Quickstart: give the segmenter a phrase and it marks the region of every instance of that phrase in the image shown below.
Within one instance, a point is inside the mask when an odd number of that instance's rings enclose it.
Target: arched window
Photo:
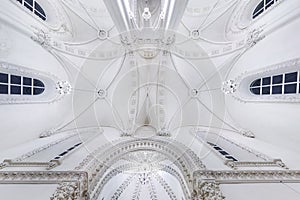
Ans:
[[[34,0],[17,0],[17,1],[29,10],[36,15],[41,19],[44,21],[46,20],[46,15],[43,9],[39,3],[38,3]]]
[[[278,1],[279,0],[262,0],[256,7],[254,11],[253,10],[252,18],[254,19],[266,10],[272,5]]]
[[[12,95],[38,95],[43,93],[45,89],[45,86],[43,82],[37,79],[36,79],[29,77],[22,76],[4,73],[0,73],[0,96],[1,94]]]
[[[256,95],[270,95],[291,94],[298,94],[300,85],[299,78],[299,73],[297,72],[287,72],[289,73],[275,75],[261,78],[254,80],[250,85],[250,92]]]

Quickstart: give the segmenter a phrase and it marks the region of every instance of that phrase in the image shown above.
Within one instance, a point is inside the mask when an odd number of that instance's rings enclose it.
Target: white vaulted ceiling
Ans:
[[[193,174],[196,170],[235,170],[241,166],[230,166],[222,153],[211,154],[211,149],[218,149],[206,143],[214,141],[243,163],[243,169],[260,170],[264,167],[283,170],[287,167],[293,170],[299,169],[299,105],[299,94],[289,95],[273,96],[253,95],[249,89],[251,82],[258,78],[294,71],[299,71],[300,35],[300,4],[298,0],[278,0],[258,17],[252,20],[253,12],[260,0],[150,0],[37,0],[47,14],[47,20],[43,21],[15,0],[9,0],[1,3],[0,16],[0,71],[12,73],[26,73],[49,79],[49,95],[42,98],[17,98],[0,94],[0,158],[14,161],[47,162],[73,145],[75,152],[55,166],[55,170],[70,171],[75,170],[88,172],[89,194],[92,199],[189,199],[194,195]],[[239,195],[232,195],[232,188],[225,186],[224,193],[232,199],[239,199]],[[101,164],[94,161],[88,160],[92,154]],[[149,8],[151,16],[147,15],[145,8]],[[165,145],[174,151],[164,150]],[[54,190],[47,188],[49,195]],[[78,148],[74,144],[82,143]],[[74,139],[71,134],[78,134]],[[122,154],[118,148],[127,153]],[[102,164],[106,167],[102,172]],[[133,146],[126,146],[127,142]]]

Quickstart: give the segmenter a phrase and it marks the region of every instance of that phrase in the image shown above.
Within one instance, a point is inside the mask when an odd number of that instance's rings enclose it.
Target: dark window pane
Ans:
[[[69,152],[66,151],[60,154],[59,155],[59,156],[63,156]]]
[[[44,92],[44,89],[42,88],[34,88],[33,90],[33,94],[36,95],[38,95]]]
[[[0,94],[8,94],[8,85],[1,85],[0,83]]]
[[[296,93],[296,90],[297,84],[287,84],[289,85],[285,85],[284,88],[284,94],[291,94]]]
[[[261,82],[261,79],[258,79],[252,82],[250,87],[259,86],[260,86]]]
[[[263,14],[263,9],[259,11],[253,15],[253,19],[254,19],[260,15],[262,12]]]
[[[292,82],[296,82],[297,80],[297,74],[299,73],[296,72],[291,73],[285,74],[285,83]]]
[[[31,11],[33,11],[33,8],[29,5],[27,3],[23,3],[25,4],[23,5]]]
[[[40,80],[34,79],[34,86],[43,87],[44,87],[44,85]]]
[[[215,149],[219,151],[223,150],[219,147],[215,147],[217,146],[213,147]]]
[[[11,82],[10,80],[11,84],[19,84],[20,86],[21,82],[21,76],[19,76],[11,75]]]
[[[22,0],[17,0],[18,2],[22,4]]]
[[[254,15],[259,12],[262,12],[264,8],[264,0],[260,2],[255,9],[253,13],[253,15]]]
[[[210,142],[207,142],[208,144],[212,146],[216,146],[216,145]]]
[[[262,12],[263,14],[264,8],[264,0],[260,2],[257,6],[253,12],[253,19],[260,15]]]
[[[262,85],[270,85],[271,83],[271,77],[265,77],[267,78],[263,78]]]
[[[279,86],[273,86],[272,89],[272,94],[282,94],[282,85],[277,85]]]
[[[283,75],[275,75],[277,76],[273,76],[273,79],[272,82],[273,80],[272,84],[281,84],[283,80]]]
[[[274,4],[274,0],[266,0],[266,8],[265,6],[266,10],[268,8],[273,4]]]
[[[10,87],[11,91],[10,93],[13,94],[21,94],[21,87],[19,86],[12,86]]]
[[[26,95],[31,95],[32,93],[32,88],[30,87],[23,87],[23,94]]]
[[[234,161],[238,161],[238,160],[231,156],[225,156],[226,158]]]
[[[33,0],[25,0],[25,2],[26,2],[32,6],[33,6]]]
[[[35,10],[39,12],[42,16],[46,17],[46,15],[44,11],[40,5],[36,2],[35,3]]]
[[[263,87],[262,90],[262,94],[265,95],[270,94],[270,87]]]
[[[23,85],[27,85],[31,86],[32,84],[32,79],[27,77],[23,77]]]
[[[0,73],[0,82],[4,83],[8,83],[8,74]]]
[[[250,88],[250,90],[253,94],[260,95],[260,88],[259,87],[257,88]]]
[[[225,151],[218,151],[223,155],[230,155]]]
[[[78,146],[82,144],[83,143],[79,143],[73,146]]]
[[[40,18],[45,21],[46,19],[46,17],[40,14],[36,11],[33,12]]]

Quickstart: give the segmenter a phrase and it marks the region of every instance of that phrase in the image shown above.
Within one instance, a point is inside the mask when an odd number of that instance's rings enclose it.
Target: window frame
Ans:
[[[249,86],[249,90],[252,95],[259,96],[272,96],[277,95],[275,96],[284,95],[296,95],[300,93],[300,71],[298,70],[292,70],[294,71],[289,71],[281,73],[271,75],[263,77],[261,77],[252,81]],[[294,74],[292,73],[296,73],[296,81],[294,81],[286,82],[286,76],[289,74]],[[290,86],[288,85],[296,85],[296,91],[294,92],[286,92],[286,86]],[[273,93],[273,88],[280,86],[281,86],[281,93]],[[282,76],[281,81],[281,82],[272,83],[274,82],[274,77]],[[270,83],[268,84],[263,84],[263,80],[267,78],[270,78]],[[268,88],[270,89],[269,93],[264,94],[263,92],[264,88]],[[258,86],[253,86],[256,81],[260,80],[260,85]],[[253,93],[253,89],[259,89],[259,94],[254,92]]]
[[[8,76],[8,78],[7,82],[2,82],[0,79],[0,85],[3,86],[3,85],[8,87],[8,89],[7,93],[0,93],[0,95],[13,95],[24,96],[22,95],[31,96],[35,96],[43,94],[46,88],[45,85],[45,83],[41,80],[37,78],[33,77],[26,76],[9,73],[0,71],[0,74],[3,74]],[[13,76],[18,77],[20,77],[20,83],[12,83],[12,78]],[[13,87],[20,87],[20,93],[13,93],[12,90]],[[28,78],[31,79],[31,83],[30,85],[26,84],[24,84],[24,78]],[[37,86],[34,84],[34,80],[36,80],[40,81],[43,85],[44,86]],[[24,88],[30,88],[31,91],[30,94],[24,94]],[[42,89],[42,92],[35,94],[34,91],[36,89]]]
[[[265,11],[277,4],[280,0],[269,0],[269,2],[266,1],[268,0],[263,0],[261,1],[257,4],[256,5],[253,11],[252,12],[252,20],[254,20],[258,18],[261,14],[265,13]],[[263,3],[262,8],[261,8],[257,10],[257,8]]]
[[[40,3],[35,0],[32,0],[32,5],[25,0],[14,0],[17,4],[21,5],[21,6],[26,9],[24,10],[30,11],[33,15],[37,17],[41,20],[45,22],[47,21],[47,15],[45,11],[41,5]],[[42,13],[36,8],[36,5],[44,12]]]

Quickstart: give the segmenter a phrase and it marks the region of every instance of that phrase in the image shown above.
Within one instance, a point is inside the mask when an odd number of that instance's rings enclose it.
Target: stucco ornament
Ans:
[[[70,94],[72,90],[72,88],[69,82],[65,81],[61,81],[57,82],[56,90],[57,89],[59,93],[60,94]]]
[[[58,187],[54,194],[53,195],[50,199],[53,200],[72,200],[77,199],[79,190],[78,191],[78,187],[76,183],[61,183]]]
[[[195,199],[198,200],[222,200],[226,198],[223,196],[219,186],[220,185],[214,182],[206,182],[202,184],[201,183],[199,190],[198,189],[198,194],[196,194]]]
[[[160,136],[171,136],[171,134],[169,130],[165,128],[160,128],[162,129],[158,130],[157,135]]]
[[[233,80],[228,80],[222,83],[222,89],[223,93],[228,94],[234,94],[232,93],[236,92],[238,84],[237,86],[237,83]]]
[[[254,46],[255,45],[266,36],[262,35],[263,29],[261,28],[257,28],[255,29],[254,29],[248,33],[247,40],[247,47],[249,48]]]
[[[190,31],[190,35],[191,39],[196,40],[200,39],[200,31],[197,29],[192,30]]]
[[[143,11],[142,17],[147,21],[152,17],[151,13],[149,9],[150,8],[145,7],[147,8],[144,8],[144,13]]]
[[[33,33],[35,34],[31,37],[33,41],[37,42],[39,44],[44,48],[48,50],[51,50],[52,48],[51,42],[51,38],[47,32],[41,29],[37,29],[36,27],[36,29]]]
[[[98,31],[98,37],[100,40],[104,40],[108,38],[108,32],[105,30],[102,29]]]

